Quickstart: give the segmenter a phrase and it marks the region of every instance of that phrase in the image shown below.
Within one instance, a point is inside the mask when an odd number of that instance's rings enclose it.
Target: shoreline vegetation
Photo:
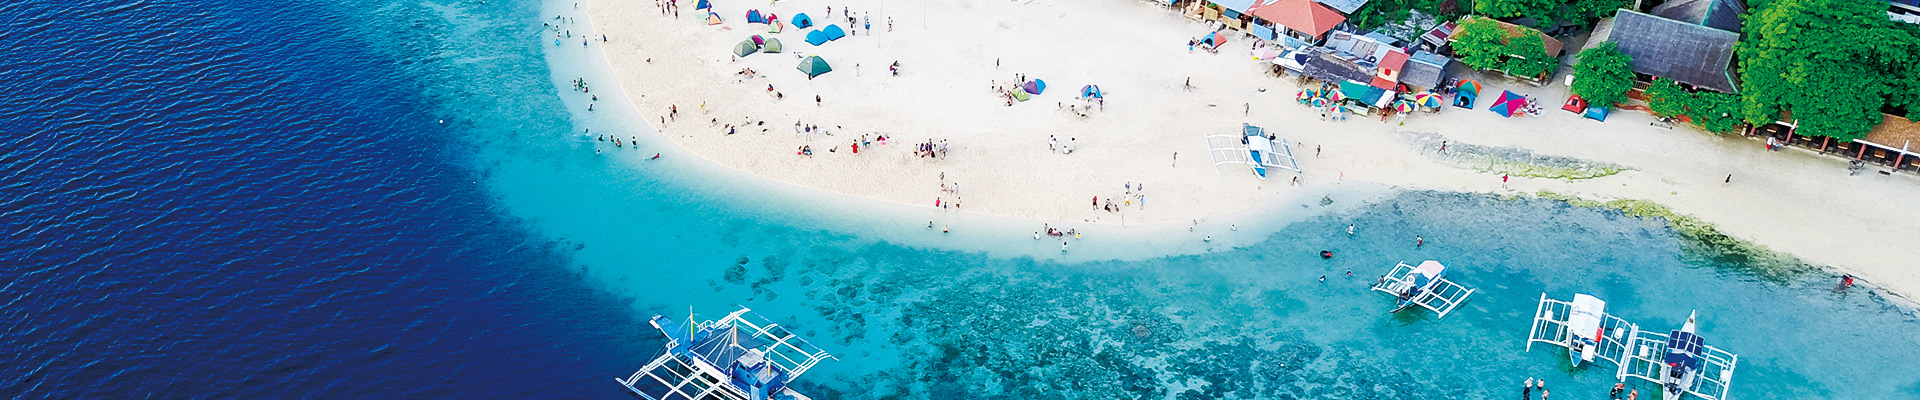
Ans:
[[[1769,282],[1784,285],[1809,274],[1830,271],[1829,267],[1816,266],[1790,254],[1776,250],[1749,240],[1734,237],[1722,231],[1713,224],[1691,215],[1674,212],[1671,208],[1652,201],[1636,199],[1595,200],[1572,194],[1541,190],[1534,193],[1524,193],[1514,197],[1530,197],[1563,202],[1572,206],[1616,211],[1626,216],[1664,223],[1681,238],[1684,253],[1694,257],[1687,263],[1702,267],[1719,268],[1733,267]]]
[[[1507,175],[1513,177],[1553,179],[1571,181],[1591,179],[1614,175],[1632,168],[1615,164],[1570,157],[1537,154],[1531,150],[1515,146],[1490,146],[1451,141],[1445,136],[1436,133],[1403,131],[1403,135],[1421,152],[1454,166],[1490,174]]]

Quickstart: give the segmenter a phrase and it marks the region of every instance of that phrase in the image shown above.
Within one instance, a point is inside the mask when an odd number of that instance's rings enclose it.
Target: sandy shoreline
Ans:
[[[692,152],[727,166],[778,180],[855,196],[932,207],[936,198],[947,204],[953,195],[942,191],[942,183],[961,186],[961,211],[1056,221],[1170,223],[1238,211],[1303,188],[1290,185],[1289,175],[1256,180],[1242,165],[1214,167],[1208,163],[1204,135],[1235,132],[1242,122],[1262,126],[1296,143],[1307,187],[1352,179],[1417,189],[1506,193],[1545,190],[1599,199],[1648,199],[1717,225],[1725,233],[1853,274],[1906,296],[1920,293],[1920,270],[1906,265],[1920,254],[1920,209],[1900,200],[1920,198],[1920,183],[1912,176],[1845,175],[1845,161],[1794,149],[1768,153],[1755,141],[1653,126],[1645,113],[1619,112],[1606,123],[1580,119],[1550,106],[1565,97],[1564,86],[1534,87],[1488,79],[1488,91],[1511,90],[1539,98],[1548,109],[1539,116],[1505,119],[1483,110],[1450,109],[1407,119],[1404,126],[1355,115],[1346,121],[1322,121],[1317,112],[1293,103],[1294,80],[1270,77],[1247,55],[1249,41],[1235,37],[1219,54],[1191,53],[1182,45],[1207,29],[1174,13],[1142,2],[1040,0],[1019,2],[932,1],[897,5],[873,0],[822,3],[806,0],[770,4],[715,2],[725,23],[708,27],[685,0],[679,19],[661,15],[651,0],[609,0],[584,4],[598,31],[611,39],[603,45],[624,89],[660,133]],[[1459,167],[1437,153],[1431,142],[1411,140],[1408,132],[1439,134],[1444,140],[1485,146],[1513,146],[1544,154],[1615,163],[1632,169],[1612,176],[1576,181],[1517,178],[1502,184],[1500,176]],[[807,29],[768,35],[766,25],[744,23],[748,7],[790,18],[806,12],[822,25],[846,20],[836,18],[849,5],[879,32],[857,29],[854,35],[816,47],[802,41]],[[990,89],[1020,75],[1048,80],[1050,88],[1034,100],[1008,107]],[[1098,84],[1110,94],[1104,109],[1083,118],[1055,106],[1072,100],[1081,85]],[[727,50],[754,33],[783,41],[787,52],[734,59]],[[1146,184],[1147,205],[1130,204],[1123,213],[1100,211],[1090,202],[1122,196],[1125,184]],[[836,70],[809,81],[796,69],[796,55],[820,55]],[[912,143],[946,139],[951,154],[939,160],[912,156]],[[861,135],[888,134],[889,144],[851,154],[849,143]],[[1048,137],[1078,144],[1072,155],[1048,151]],[[832,135],[794,133],[795,122],[825,127]],[[753,119],[757,124],[728,136],[723,126]],[[887,76],[885,66],[897,59],[904,67],[900,77]],[[752,67],[761,77],[744,79],[735,72]],[[812,158],[793,154],[803,144],[814,148]],[[680,111],[675,119],[662,121],[670,106]],[[830,3],[837,21],[824,17]],[[767,93],[768,84],[785,99]]]

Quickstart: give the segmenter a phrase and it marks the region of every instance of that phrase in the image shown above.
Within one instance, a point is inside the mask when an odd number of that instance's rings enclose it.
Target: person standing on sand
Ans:
[[[1053,152],[1057,153],[1057,136],[1050,135],[1048,142],[1050,152]]]
[[[816,105],[818,106],[822,106],[822,99],[820,95],[816,95]]]
[[[1172,161],[1173,159],[1171,166],[1173,167],[1177,167],[1177,152],[1173,152],[1172,157]]]
[[[1099,210],[1099,201],[1098,196],[1093,196],[1092,201],[1092,205],[1095,210]]]

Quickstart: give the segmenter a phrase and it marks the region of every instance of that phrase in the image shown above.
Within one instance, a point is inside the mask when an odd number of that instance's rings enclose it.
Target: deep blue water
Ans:
[[[34,0],[0,5],[0,108],[4,274],[0,279],[0,398],[630,398],[610,380],[642,365],[660,342],[642,320],[653,313],[717,315],[746,304],[839,354],[800,385],[818,398],[1498,398],[1527,376],[1549,378],[1557,399],[1598,398],[1612,382],[1607,370],[1566,368],[1563,353],[1541,348],[1523,353],[1526,319],[1541,291],[1562,299],[1583,291],[1611,300],[1609,311],[1656,329],[1679,323],[1689,309],[1701,310],[1703,334],[1743,356],[1733,398],[1920,398],[1919,319],[1870,288],[1836,293],[1823,274],[1756,275],[1744,259],[1712,256],[1659,223],[1556,202],[1434,192],[1395,192],[1351,208],[1309,209],[1276,232],[1201,224],[1218,241],[1206,246],[1178,233],[1150,239],[1187,244],[1171,256],[1127,256],[1131,242],[1096,233],[1061,260],[1051,243],[1024,239],[1026,229],[906,207],[791,191],[719,170],[676,151],[610,103],[621,96],[601,90],[602,112],[584,113],[585,95],[561,90],[573,74],[592,74],[592,48],[548,48],[540,23],[556,12],[530,0],[80,4]],[[1393,261],[1445,260],[1478,295],[1445,321],[1418,313],[1384,314],[1388,299],[1363,287]],[[617,148],[582,138],[583,129],[637,137],[639,145]],[[931,218],[960,228],[951,236],[917,228]],[[1321,248],[1342,254],[1329,262],[1313,255]],[[1424,247],[1410,246],[1410,232],[1429,238]]]

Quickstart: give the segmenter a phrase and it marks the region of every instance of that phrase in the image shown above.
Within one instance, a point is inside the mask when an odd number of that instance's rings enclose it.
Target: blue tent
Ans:
[[[1081,90],[1081,98],[1102,98],[1104,93],[1095,85],[1085,85]]]
[[[794,28],[804,29],[812,27],[814,23],[810,17],[806,14],[802,13],[792,17],[791,22]],[[706,0],[702,0],[703,4]]]
[[[1588,107],[1583,115],[1586,118],[1604,122],[1610,112],[1608,108],[1604,107]]]
[[[708,0],[699,0],[696,10],[708,9],[712,7]]]
[[[766,23],[766,20],[762,16],[758,10],[751,10],[746,13],[747,23]]]
[[[806,41],[810,44],[817,46],[819,46],[831,40],[828,35],[820,30],[815,30],[810,32],[806,36]]]
[[[835,25],[830,24],[821,30],[826,34],[829,40],[836,40],[845,37],[846,35],[843,29]]]
[[[823,58],[817,56],[811,56],[805,59],[799,64],[797,68],[804,73],[807,74],[809,79],[831,71],[832,69]]]

